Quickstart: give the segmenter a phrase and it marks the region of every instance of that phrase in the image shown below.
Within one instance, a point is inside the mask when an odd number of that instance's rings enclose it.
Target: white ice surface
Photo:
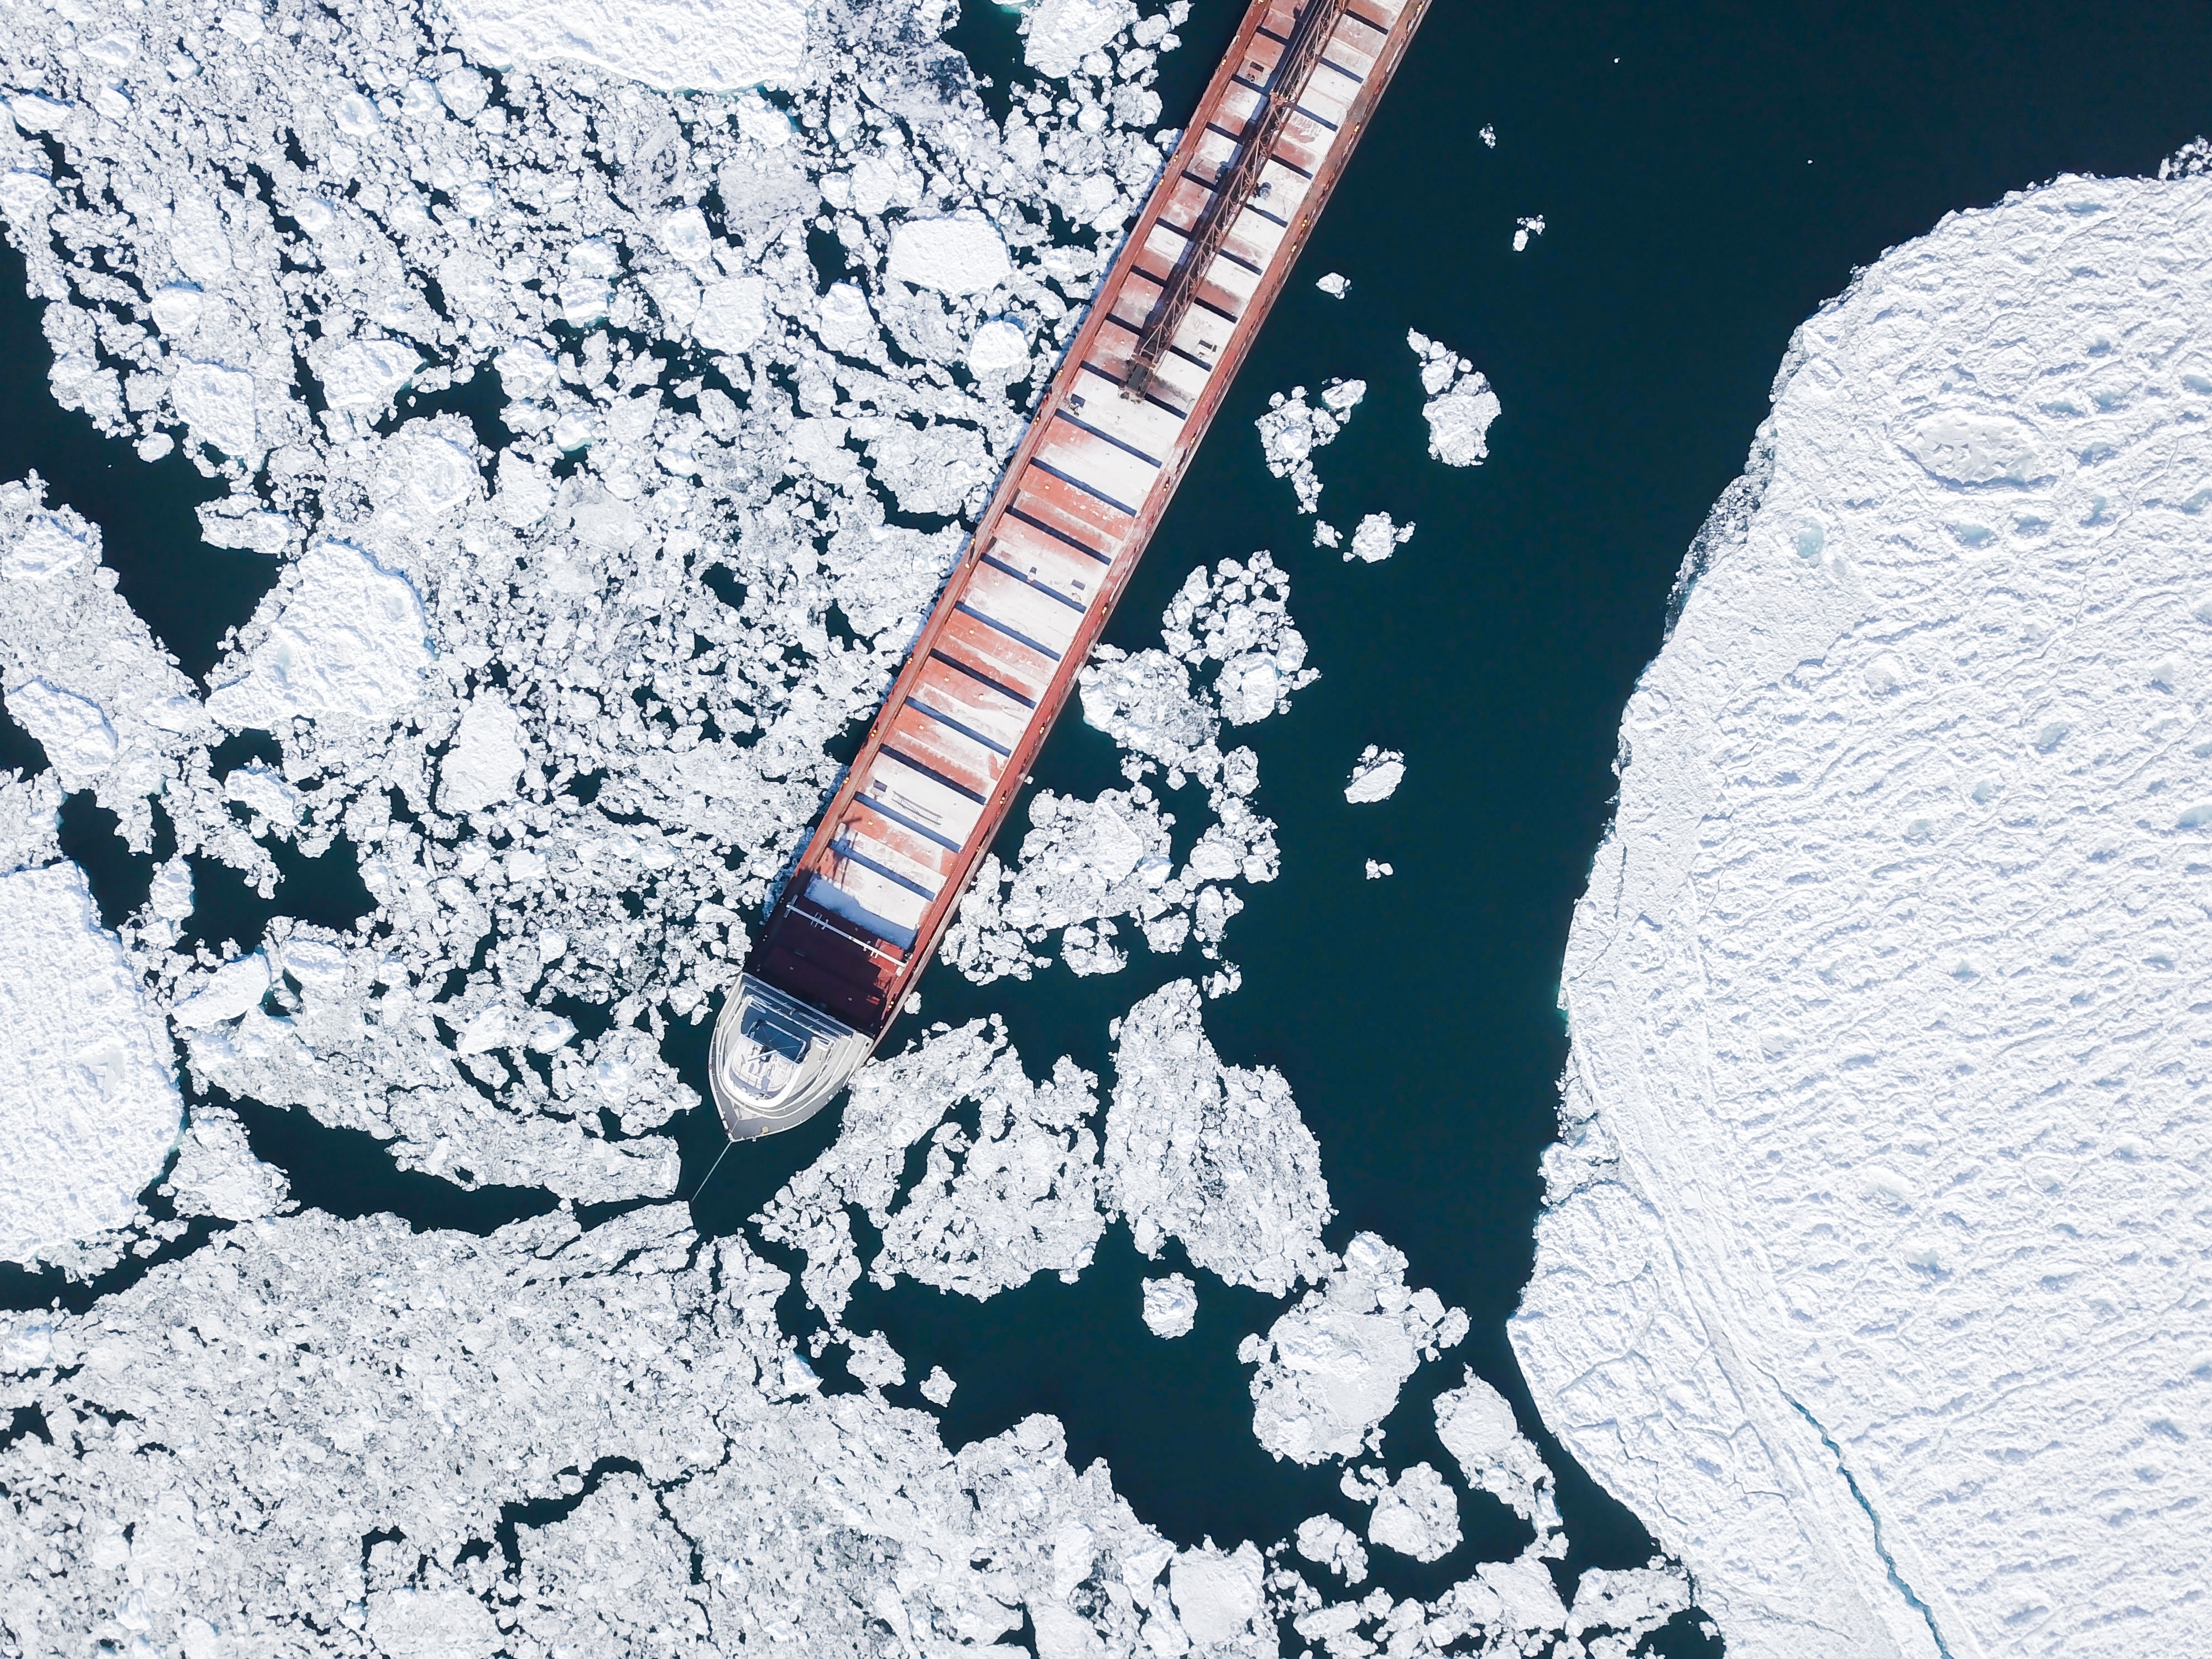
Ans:
[[[1373,804],[1389,799],[1400,786],[1406,770],[1402,751],[1381,750],[1377,745],[1367,745],[1354,765],[1344,791],[1346,800],[1352,804]]]
[[[1259,1367],[1249,1386],[1255,1403],[1254,1432],[1273,1455],[1304,1464],[1350,1457],[1379,1445],[1377,1426],[1395,1406],[1401,1390],[1421,1361],[1463,1340],[1469,1325],[1464,1311],[1446,1309],[1432,1290],[1409,1291],[1405,1281],[1407,1258],[1374,1233],[1360,1233],[1351,1241],[1341,1261],[1262,1337],[1247,1338],[1238,1358]]]
[[[7,712],[38,742],[66,787],[75,790],[88,787],[112,765],[118,753],[118,736],[97,702],[41,679],[32,679],[9,689],[4,694]]]
[[[1487,457],[1487,431],[1501,411],[1501,403],[1485,376],[1470,362],[1419,332],[1408,331],[1408,344],[1420,361],[1419,372],[1423,390],[1429,396],[1422,411],[1430,428],[1430,455],[1455,467],[1478,465]]]
[[[760,85],[785,86],[797,75],[804,50],[809,8],[806,0],[441,0],[463,50],[477,63],[495,69],[556,61],[591,65],[657,88],[728,94]]]
[[[297,586],[283,596],[264,637],[235,676],[216,684],[206,701],[210,714],[228,726],[269,728],[295,717],[365,722],[386,720],[417,698],[434,655],[421,599],[404,575],[383,567],[367,551],[344,543],[329,540],[311,550],[297,566]]]
[[[905,222],[893,234],[886,273],[893,279],[957,297],[985,293],[1005,283],[1012,270],[1005,243],[998,230],[979,213]]]
[[[1025,17],[1024,60],[1030,67],[1048,76],[1061,79],[1074,73],[1084,59],[1137,20],[1137,9],[1131,0],[1034,0]]]
[[[1462,1537],[1456,1497],[1443,1476],[1425,1461],[1401,1473],[1395,1480],[1385,1480],[1376,1474],[1362,1482],[1357,1474],[1347,1474],[1344,1484],[1348,1494],[1358,1489],[1362,1496],[1371,1498],[1373,1506],[1368,1531],[1370,1542],[1424,1563],[1437,1560],[1458,1547]]]
[[[1453,1456],[1471,1489],[1490,1492],[1526,1520],[1540,1521],[1553,1516],[1553,1478],[1536,1446],[1521,1432],[1510,1404],[1496,1389],[1468,1368],[1461,1388],[1438,1394],[1432,1405],[1438,1439]]]
[[[787,1278],[735,1239],[700,1240],[680,1206],[649,1206],[587,1231],[556,1213],[481,1237],[312,1213],[236,1228],[78,1316],[36,1313],[0,1328],[0,1409],[27,1410],[58,1443],[21,1432],[0,1454],[0,1622],[57,1651],[89,1650],[96,1641],[173,1653],[665,1653],[693,1659],[794,1642],[818,1655],[985,1649],[1028,1620],[1066,1641],[1060,1653],[1135,1652],[1148,1626],[1162,1650],[1270,1654],[1255,1549],[1178,1551],[1131,1514],[1102,1462],[1078,1475],[1056,1421],[1042,1416],[950,1453],[930,1416],[857,1393],[826,1399],[775,1322]],[[562,1519],[514,1528],[511,1567],[499,1541],[516,1506],[564,1499]]]
[[[474,698],[457,726],[453,744],[441,764],[439,805],[447,812],[459,814],[475,811],[509,800],[528,760],[520,743],[521,724],[507,703],[491,692]]]
[[[1413,525],[1395,526],[1388,513],[1364,515],[1353,533],[1351,547],[1343,555],[1347,562],[1355,558],[1370,563],[1389,558],[1397,547],[1409,541],[1417,527]]]
[[[1279,1072],[1224,1066],[1203,1031],[1199,990],[1188,981],[1176,981],[1143,1000],[1121,1022],[1115,1065],[1116,1079],[1107,1120],[1102,1188],[1107,1202],[1128,1221],[1138,1249],[1155,1258],[1168,1238],[1180,1241],[1192,1262],[1228,1281],[1280,1296],[1301,1282],[1321,1279],[1333,1261],[1322,1243],[1321,1229],[1334,1214],[1316,1143]]]
[[[1196,1286],[1188,1276],[1178,1273],[1141,1281],[1142,1318],[1148,1329],[1158,1337],[1172,1340],[1188,1334],[1194,1327],[1197,1311]]]
[[[176,1139],[181,1111],[169,1039],[149,1007],[116,937],[102,927],[82,871],[67,862],[0,876],[0,1021],[8,1056],[0,1083],[0,1260],[27,1262],[43,1249],[118,1229],[132,1219],[138,1194],[154,1181]]]
[[[2060,179],[1894,249],[1797,332],[1750,462],[1692,552],[1680,620],[1626,711],[1618,817],[1575,918],[1561,989],[1574,1042],[1536,1264],[1512,1337],[1547,1423],[1690,1568],[1734,1655],[2132,1655],[2211,1647],[2201,1449],[2212,1429],[2203,1167],[2212,1139],[2201,1079],[2212,1017],[2201,989],[2212,939],[2203,897],[2212,797],[2204,508],[2212,495],[2212,182]]]

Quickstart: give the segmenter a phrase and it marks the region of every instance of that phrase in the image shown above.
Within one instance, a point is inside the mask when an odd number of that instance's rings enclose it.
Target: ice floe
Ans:
[[[1388,514],[1376,514],[1364,516],[1353,533],[1351,547],[1343,555],[1347,562],[1355,559],[1371,563],[1389,558],[1395,550],[1410,540],[1417,526],[1411,524],[1395,526]]]
[[[1406,769],[1402,752],[1385,750],[1371,744],[1366,746],[1355,763],[1343,793],[1348,804],[1372,804],[1389,799],[1401,784]]]
[[[1273,1455],[1303,1464],[1347,1458],[1380,1448],[1378,1428],[1419,1363],[1460,1342],[1469,1327],[1464,1311],[1447,1309],[1431,1290],[1409,1291],[1404,1280],[1407,1258],[1373,1233],[1360,1233],[1321,1278],[1321,1284],[1276,1321],[1265,1337],[1249,1336],[1240,1349],[1239,1358],[1259,1368],[1251,1383],[1256,1436]]]
[[[809,1299],[833,1322],[839,1321],[860,1272],[848,1208],[860,1209],[884,1241],[869,1273],[887,1286],[899,1276],[984,1299],[1048,1270],[1072,1280],[1089,1261],[1105,1226],[1098,1200],[1096,1080],[1062,1057],[1048,1083],[1033,1084],[998,1027],[978,1022],[938,1031],[898,1056],[873,1062],[855,1079],[836,1143],[781,1188],[759,1220],[765,1238],[804,1250],[808,1261],[801,1279]],[[922,1174],[898,1199],[910,1148],[929,1140]],[[975,1133],[946,1115],[969,1103],[977,1109]]]
[[[1107,1115],[1102,1191],[1106,1202],[1129,1223],[1138,1249],[1155,1258],[1168,1238],[1180,1242],[1192,1263],[1232,1284],[1249,1285],[1278,1296],[1323,1277],[1334,1261],[1322,1243],[1321,1231],[1334,1213],[1314,1138],[1298,1115],[1288,1085],[1277,1071],[1226,1066],[1204,1034],[1198,987],[1178,980],[1145,999],[1120,1023],[1114,1089]]]
[[[785,86],[798,76],[805,45],[809,5],[798,0],[446,0],[459,42],[472,61],[491,69],[562,61],[587,64],[656,88],[728,94],[762,85]],[[486,103],[480,82],[447,77],[435,87],[440,101],[462,119],[475,119]]]
[[[1148,1329],[1156,1336],[1170,1340],[1188,1334],[1194,1327],[1197,1310],[1196,1287],[1188,1277],[1178,1273],[1158,1279],[1146,1279],[1142,1284],[1142,1317]]]
[[[1347,1471],[1341,1482],[1347,1496],[1372,1504],[1369,1531],[1370,1541],[1424,1563],[1437,1561],[1457,1548],[1462,1538],[1456,1498],[1442,1475],[1425,1461],[1404,1471],[1393,1480],[1373,1470]]]
[[[0,1028],[6,1029],[9,1060],[0,1086],[0,1130],[9,1151],[0,1164],[0,1261],[25,1262],[58,1244],[93,1239],[127,1225],[137,1213],[137,1196],[157,1177],[177,1138],[181,1111],[170,1043],[115,936],[103,927],[82,870],[67,861],[0,875]]]
[[[1573,1038],[1534,1269],[1512,1338],[1546,1420],[1580,1461],[1680,1553],[1734,1654],[2136,1653],[2201,1648],[2212,1631],[2190,1577],[2202,1552],[2192,1456],[2209,1418],[2194,1262],[2208,1247],[2197,1165],[2206,1126],[2194,1057],[2212,1036],[2198,969],[2209,941],[2199,892],[2212,781],[2203,720],[2203,507],[2212,497],[2212,328],[2200,277],[2212,264],[2212,180],[2060,179],[1893,249],[1796,332],[1742,480],[1724,495],[1683,567],[1679,622],[1625,712],[1618,817],[1576,915],[1560,992]]]
[[[1318,404],[1310,401],[1304,386],[1272,396],[1268,410],[1256,420],[1267,468],[1275,477],[1291,479],[1303,514],[1316,513],[1322,487],[1312,460],[1313,453],[1333,443],[1368,390],[1364,380],[1332,380],[1321,391]]]
[[[313,1213],[235,1229],[102,1302],[94,1316],[20,1315],[0,1350],[0,1403],[42,1424],[0,1449],[9,1503],[0,1535],[45,1564],[0,1589],[9,1627],[71,1641],[203,1651],[243,1644],[361,1652],[363,1632],[389,1654],[653,1648],[697,1655],[805,1636],[820,1651],[862,1652],[884,1626],[934,1647],[990,1643],[1029,1620],[1066,1651],[1134,1651],[1147,1630],[1157,1650],[1273,1653],[1256,1551],[1178,1550],[1132,1516],[1101,1462],[1078,1475],[1054,1420],[1034,1417],[951,1454],[927,1416],[863,1394],[827,1398],[775,1323],[786,1277],[735,1240],[701,1240],[679,1207],[639,1210],[586,1231],[564,1214],[516,1224],[485,1238]],[[504,1529],[522,1504],[547,1518]]]
[[[1420,362],[1419,374],[1424,392],[1429,396],[1422,411],[1430,428],[1430,454],[1452,466],[1480,465],[1487,456],[1487,432],[1501,411],[1500,401],[1486,377],[1467,359],[1419,332],[1408,331],[1407,343]]]

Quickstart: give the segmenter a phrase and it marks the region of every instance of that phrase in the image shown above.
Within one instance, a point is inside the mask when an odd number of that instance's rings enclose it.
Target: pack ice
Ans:
[[[2212,581],[2204,514],[2212,502],[2212,184],[2062,178],[1892,251],[1796,333],[1743,478],[1725,495],[1684,566],[1680,621],[1624,714],[1618,816],[1575,917],[1562,985],[1573,1041],[1534,1272],[1511,1335],[1547,1420],[1577,1456],[1683,1558],[1735,1656],[2189,1653],[2212,1644],[2202,1493],[2211,1412],[2205,1054],[2212,1043],[2204,879],[2212,867]]]

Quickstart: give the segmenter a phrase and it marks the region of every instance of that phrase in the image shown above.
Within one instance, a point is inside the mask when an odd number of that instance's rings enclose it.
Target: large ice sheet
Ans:
[[[472,60],[490,67],[559,60],[592,65],[659,88],[726,93],[759,85],[787,85],[799,68],[805,41],[807,0],[446,0],[459,41]]]
[[[7,1058],[0,1079],[0,1260],[27,1261],[45,1248],[120,1229],[135,1216],[137,1195],[155,1178],[177,1138],[180,1113],[169,1039],[147,1004],[117,939],[102,927],[82,870],[66,862],[0,876],[0,1018]]]
[[[2202,713],[2212,612],[2203,514],[2212,498],[2212,183],[2061,179],[1891,252],[1799,331],[1777,380],[1772,416],[1687,562],[1680,622],[1625,714],[1619,815],[1575,920],[1562,986],[1574,1043],[1534,1274],[1512,1335],[1547,1422],[1688,1564],[1735,1656],[2189,1652],[2212,1643],[2212,1613],[2196,1587],[2207,1540],[2200,1447],[2212,1425],[2204,1312],[2207,1001],[2212,755]]]

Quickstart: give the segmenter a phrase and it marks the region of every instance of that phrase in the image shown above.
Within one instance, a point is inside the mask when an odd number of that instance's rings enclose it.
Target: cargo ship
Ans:
[[[732,1139],[754,1139],[800,1124],[834,1099],[895,1021],[984,856],[1416,29],[1427,0],[1255,0],[1092,304],[842,784],[772,909],[717,1020],[710,1050],[711,1091]]]

